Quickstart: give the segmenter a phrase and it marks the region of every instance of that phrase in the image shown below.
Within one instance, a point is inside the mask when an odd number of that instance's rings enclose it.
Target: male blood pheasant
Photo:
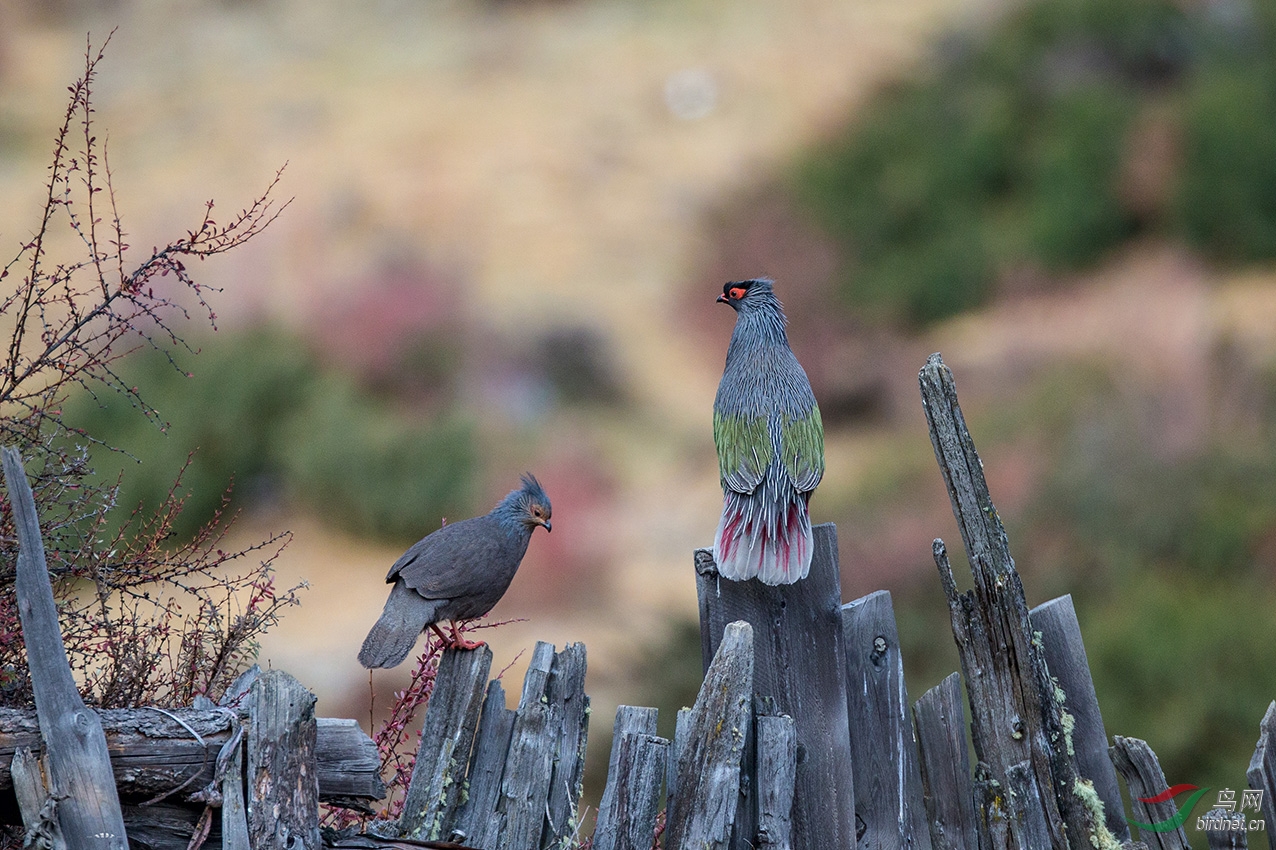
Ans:
[[[471,650],[483,644],[462,639],[456,631],[456,622],[482,616],[491,610],[507,589],[525,554],[534,527],[541,526],[550,532],[552,508],[548,497],[533,475],[523,475],[521,488],[511,492],[488,514],[446,525],[414,544],[390,569],[386,581],[394,584],[381,616],[365,639],[358,657],[363,667],[394,667],[404,660],[427,625],[449,645]],[[444,619],[452,621],[452,637],[445,637],[435,624]]]
[[[731,306],[738,315],[727,353],[725,370],[714,402],[714,432],[725,504],[714,542],[714,556],[721,576],[735,580],[757,578],[767,584],[790,584],[808,576],[813,547],[808,501],[824,472],[823,427],[810,382],[790,348],[785,331],[786,319],[769,279],[728,282],[717,300]]]

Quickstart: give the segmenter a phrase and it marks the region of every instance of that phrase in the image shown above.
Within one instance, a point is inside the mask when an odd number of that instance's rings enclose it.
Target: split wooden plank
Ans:
[[[558,724],[554,706],[547,698],[547,686],[554,659],[554,646],[540,641],[533,652],[525,678],[503,773],[502,785],[493,822],[496,841],[492,850],[528,850],[539,846],[544,827],[549,788],[546,779],[551,775],[558,746],[552,735]]]
[[[759,715],[755,717],[756,765],[756,793],[758,802],[757,847],[761,850],[792,850],[792,814],[796,781],[797,757],[797,734],[794,719],[786,715]]]
[[[1260,723],[1260,732],[1256,748],[1247,770],[1247,779],[1249,788],[1262,791],[1261,805],[1266,827],[1266,831],[1271,849],[1276,850],[1276,701],[1272,701]]]
[[[500,790],[505,762],[509,750],[516,714],[515,710],[507,708],[503,686],[498,678],[489,682],[480,718],[467,780],[467,796],[448,840],[462,844],[471,843],[476,846],[489,846],[495,842],[495,835],[486,835],[494,814]]]
[[[835,527],[830,523],[814,526],[814,552],[809,577],[792,585],[769,586],[755,580],[736,582],[719,577],[711,551],[702,549],[695,552],[703,657],[706,664],[716,653],[727,623],[738,620],[751,623],[754,635],[756,697],[770,701],[770,712],[794,717],[800,754],[797,770],[792,839],[795,850],[848,850],[855,847],[854,784],[847,703],[845,650],[841,618],[841,587]],[[741,800],[735,848],[746,848],[756,843],[756,801],[745,797]]]
[[[919,770],[923,788],[923,797],[928,815],[933,850],[965,850],[979,846],[963,704],[963,696],[959,674],[954,672],[920,698],[914,707],[919,746]]]
[[[317,850],[321,847],[318,823],[318,774],[315,754],[317,726],[314,710],[316,697],[293,677],[281,670],[264,671],[253,684],[249,697],[249,721],[247,731],[247,808],[250,843],[254,850]]]
[[[1041,635],[1041,645],[1050,674],[1058,684],[1060,692],[1056,694],[1056,701],[1063,699],[1062,707],[1072,718],[1072,724],[1065,724],[1066,749],[1074,754],[1078,776],[1090,782],[1104,810],[1104,823],[1116,841],[1129,841],[1130,834],[1115,770],[1108,754],[1109,745],[1076,613],[1070,593],[1037,606],[1030,611],[1031,628]]]
[[[437,840],[449,834],[460,806],[464,784],[492,657],[491,649],[485,645],[471,650],[448,648],[442,654],[423,722],[419,747],[397,831],[399,836],[420,840]]]
[[[584,688],[587,664],[585,644],[577,642],[567,645],[562,651],[555,654],[546,688],[546,699],[554,707],[553,716],[558,725],[550,732],[557,740],[546,805],[546,821],[541,842],[541,850],[568,850],[575,838],[580,824],[578,808],[582,791],[590,707],[590,702]]]
[[[1178,806],[1173,798],[1154,803],[1144,803],[1143,799],[1158,796],[1168,789],[1166,778],[1155,754],[1145,740],[1114,735],[1110,756],[1116,768],[1125,780],[1130,798],[1134,821],[1150,825],[1170,822],[1178,813]],[[1182,826],[1171,830],[1163,831],[1139,829],[1140,839],[1146,843],[1148,850],[1189,850],[1190,846]]]
[[[593,850],[649,850],[652,844],[670,748],[669,740],[656,736],[656,709],[621,706],[617,709],[606,785],[600,806],[592,846]]]
[[[752,718],[754,683],[754,630],[747,622],[739,621],[726,625],[719,649],[711,663],[690,715],[684,748],[678,753],[677,776],[678,793],[668,810],[665,846],[701,850],[727,850],[730,846],[739,803],[744,743]]]
[[[71,848],[126,850],[128,845],[124,821],[101,722],[96,712],[85,706],[73,678],[61,634],[33,495],[19,452],[7,446],[3,450],[3,469],[19,545],[15,583],[18,607],[40,729],[44,740],[51,792],[57,800],[57,816],[63,837]]]
[[[917,758],[917,745],[904,676],[897,629],[889,591],[877,591],[843,606],[842,613],[847,663],[848,714],[853,732],[851,740],[856,815],[864,831],[858,846],[875,850],[891,850],[902,847],[929,850],[931,846]]]

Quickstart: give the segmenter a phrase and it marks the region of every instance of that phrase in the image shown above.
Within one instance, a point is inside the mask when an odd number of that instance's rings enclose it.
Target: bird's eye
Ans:
[[[739,286],[730,288],[728,293],[728,297],[735,300],[743,299],[747,291],[744,287],[737,287]]]

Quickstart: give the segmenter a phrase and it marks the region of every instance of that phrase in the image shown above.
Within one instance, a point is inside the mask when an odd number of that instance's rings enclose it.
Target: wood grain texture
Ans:
[[[437,840],[447,836],[455,821],[459,808],[492,657],[491,649],[484,645],[472,650],[448,648],[442,654],[423,721],[417,756],[398,827],[398,836],[424,840]]]
[[[858,846],[875,850],[892,850],[903,847],[930,850],[931,845],[917,758],[917,748],[890,592],[878,591],[842,606],[842,615],[847,662],[847,689],[857,818],[864,830]]]
[[[786,715],[759,715],[755,717],[756,763],[756,778],[755,785],[758,803],[757,836],[757,847],[769,850],[792,850],[792,813],[796,783],[797,753],[797,734],[794,719]]]
[[[656,735],[656,709],[621,706],[617,709],[606,787],[600,804],[592,846],[593,850],[650,850],[661,800],[671,742]]]
[[[84,705],[72,675],[63,643],[34,500],[19,453],[8,446],[3,451],[3,469],[19,543],[15,587],[39,723],[45,746],[49,785],[58,802],[57,816],[64,838],[72,848],[123,850],[128,846],[125,826],[99,715]]]
[[[1276,848],[1276,785],[1276,701],[1272,701],[1260,723],[1260,732],[1255,751],[1247,768],[1247,780],[1249,788],[1262,791],[1262,811],[1266,826],[1268,841],[1272,848]]]
[[[918,700],[914,708],[919,747],[919,767],[933,850],[965,850],[979,847],[978,834],[967,740],[963,696],[959,673],[952,673]]]
[[[472,756],[467,778],[468,792],[449,839],[458,843],[472,843],[476,846],[488,846],[495,842],[495,835],[487,834],[494,815],[517,712],[507,707],[503,687],[499,679],[489,681],[480,717]]]
[[[756,697],[769,702],[768,712],[791,716],[796,721],[798,756],[792,839],[795,850],[853,849],[856,839],[851,745],[847,704],[845,651],[841,617],[841,586],[835,526],[823,523],[814,527],[814,554],[809,577],[792,585],[767,586],[756,580],[737,582],[719,578],[709,549],[695,552],[703,656],[707,661],[717,652],[726,624],[737,620],[751,623],[754,637]],[[735,848],[745,848],[756,842],[756,802],[742,799]]]
[[[252,686],[249,698],[249,719],[246,738],[247,768],[247,808],[250,843],[254,850],[299,850],[321,847],[318,820],[318,776],[316,758],[317,723],[314,714],[315,696],[285,671],[270,670],[262,673]]]
[[[1133,820],[1141,823],[1154,824],[1169,820],[1177,814],[1178,804],[1172,799],[1156,803],[1144,803],[1141,799],[1157,796],[1169,788],[1164,773],[1155,754],[1147,742],[1136,738],[1114,736],[1110,755],[1114,765],[1125,781],[1129,792]],[[1168,831],[1139,830],[1139,839],[1146,843],[1148,850],[1186,850],[1190,847],[1184,829],[1180,828]]]
[[[736,815],[740,805],[740,790],[745,738],[751,725],[754,684],[754,631],[747,622],[739,621],[727,625],[718,651],[713,658],[687,722],[686,739],[678,756],[676,771],[678,792],[668,809],[665,838],[666,846],[699,850],[725,850],[731,846]]]

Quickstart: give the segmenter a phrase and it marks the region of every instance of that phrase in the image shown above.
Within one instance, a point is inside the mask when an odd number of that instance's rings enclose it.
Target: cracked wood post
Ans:
[[[500,789],[505,760],[510,747],[516,712],[506,707],[504,690],[499,678],[489,681],[481,712],[470,765],[467,777],[468,793],[448,840],[462,844],[485,846],[495,841],[495,837],[484,836],[494,813]]]
[[[3,468],[19,544],[15,585],[21,622],[41,733],[45,743],[51,791],[62,798],[57,804],[57,819],[69,847],[90,849],[127,850],[125,826],[100,720],[97,713],[84,706],[72,675],[62,638],[33,496],[19,452],[6,446],[3,450]]]
[[[438,840],[449,834],[458,812],[482,702],[483,689],[490,669],[493,652],[485,645],[472,650],[449,648],[443,652],[424,717],[416,759],[397,830],[399,836],[419,840]]]
[[[595,850],[651,850],[671,742],[656,735],[657,709],[621,705],[617,709],[605,788],[600,805],[591,847]]]
[[[1179,807],[1172,798],[1156,803],[1144,803],[1143,799],[1156,796],[1167,790],[1168,785],[1158,759],[1146,741],[1117,735],[1113,739],[1114,743],[1110,751],[1111,760],[1126,782],[1130,798],[1134,821],[1147,824],[1163,823],[1176,817]],[[1140,838],[1150,850],[1191,850],[1182,826],[1169,831],[1139,830]]]
[[[719,648],[712,661],[687,722],[685,743],[677,756],[677,794],[667,812],[665,846],[687,850],[725,850],[732,846],[732,835],[739,804],[745,739],[751,724],[754,687],[754,634],[749,622],[737,621],[726,626]]]
[[[742,619],[753,626],[755,655],[754,694],[768,703],[767,713],[786,714],[796,721],[798,759],[791,839],[795,850],[850,850],[856,843],[852,758],[847,703],[845,651],[841,615],[841,589],[835,526],[828,523],[813,526],[814,550],[809,577],[791,585],[769,586],[755,580],[739,582],[719,578],[711,551],[703,548],[695,552],[703,657],[706,664],[716,651],[727,623]],[[746,796],[741,802],[734,848],[748,848],[756,844],[756,803]],[[752,765],[751,742],[746,753],[746,765]],[[675,794],[682,794],[680,777],[675,784]]]
[[[929,820],[933,850],[972,850],[979,846],[967,741],[960,674],[954,672],[920,698],[914,707],[919,744],[920,770],[925,804]]]
[[[1074,752],[1077,773],[1092,784],[1094,792],[1104,807],[1104,820],[1108,830],[1117,841],[1127,841],[1131,838],[1115,770],[1108,753],[1108,741],[1076,613],[1070,593],[1039,605],[1029,611],[1033,630],[1040,633],[1042,647],[1050,673],[1058,683],[1063,701],[1062,708],[1073,717],[1069,735],[1070,749]]]
[[[317,724],[314,713],[316,698],[298,681],[282,670],[270,670],[262,673],[252,685],[248,699],[249,718],[246,736],[248,832],[253,850],[317,850],[321,847],[318,820],[318,775],[316,755]]]
[[[945,482],[974,577],[974,590],[959,594],[942,541],[936,540],[932,549],[947,599],[971,707],[971,731],[977,759],[977,806],[981,829],[992,846],[1032,850],[1081,848],[1109,837],[1102,819],[1077,791],[1077,772],[1066,747],[1063,721],[1042,649],[1033,634],[1021,580],[1014,567],[1005,531],[990,497],[981,462],[959,406],[953,376],[938,354],[932,354],[919,373],[919,384],[935,456]]]
[[[857,820],[863,824],[864,831],[859,840],[859,847],[884,850],[902,847],[930,850],[931,846],[919,772],[916,740],[905,682],[897,628],[890,593],[882,589],[841,607],[847,662],[848,715],[855,733],[851,738]]]
[[[546,807],[546,821],[542,838],[542,850],[564,850],[569,847],[579,827],[579,803],[582,791],[590,705],[590,701],[584,690],[586,671],[586,648],[584,643],[575,642],[568,645],[554,656],[545,696],[556,709],[554,715],[558,725],[552,733],[557,742]]]
[[[758,803],[758,850],[792,850],[792,815],[796,778],[797,756],[797,736],[795,721],[787,715],[759,715],[755,717],[756,767],[756,792]]]
[[[1276,849],[1276,701],[1272,701],[1260,723],[1260,734],[1247,771],[1248,788],[1262,791],[1261,807],[1267,827],[1268,843]]]

